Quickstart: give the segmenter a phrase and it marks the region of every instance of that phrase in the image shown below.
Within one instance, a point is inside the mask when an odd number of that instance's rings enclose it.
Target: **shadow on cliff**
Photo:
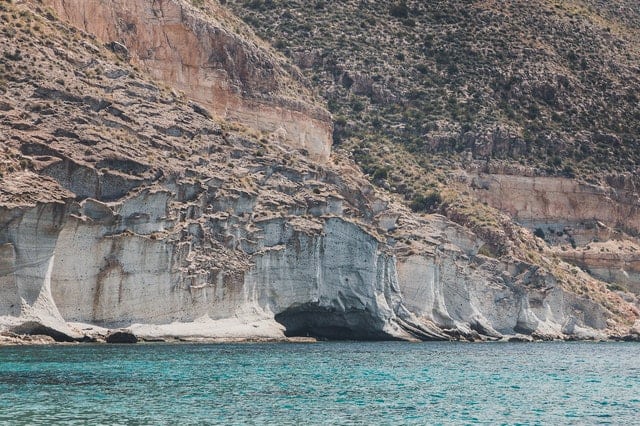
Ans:
[[[368,341],[387,340],[404,340],[390,334],[383,330],[384,325],[378,317],[366,310],[351,310],[341,311],[330,308],[318,306],[317,304],[308,303],[289,308],[275,316],[275,320],[285,327],[285,336],[290,337],[313,337],[318,339],[335,340],[364,340]]]

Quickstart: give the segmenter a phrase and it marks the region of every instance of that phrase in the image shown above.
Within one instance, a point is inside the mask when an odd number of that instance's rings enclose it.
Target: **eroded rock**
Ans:
[[[105,39],[122,37],[134,60],[178,80],[173,54],[162,37],[157,51],[145,57],[132,36],[150,25],[141,46],[160,28],[177,41],[192,40],[198,60],[202,41],[224,58],[205,58],[228,72],[206,82],[225,85],[230,115],[250,111],[252,119],[279,124],[274,137],[229,123],[217,124],[196,109],[183,96],[141,78],[125,63],[112,64],[113,55],[77,31],[62,32],[65,23],[41,23],[52,34],[77,34],[63,39],[74,49],[61,46],[58,37],[42,38],[26,32],[24,36],[40,48],[29,51],[34,63],[55,56],[51,72],[63,82],[45,80],[37,71],[12,82],[12,94],[24,93],[28,100],[5,96],[10,117],[0,123],[1,135],[8,135],[0,152],[4,174],[0,191],[0,330],[55,334],[60,339],[82,340],[85,333],[100,339],[108,330],[125,328],[143,339],[283,339],[288,335],[313,335],[324,338],[434,340],[452,339],[491,340],[520,333],[542,338],[589,337],[616,334],[638,316],[635,308],[584,274],[564,274],[569,266],[557,267],[540,253],[537,261],[479,254],[488,241],[439,215],[416,215],[391,196],[375,189],[351,160],[338,156],[331,162],[316,161],[303,153],[308,147],[286,141],[289,134],[308,139],[306,108],[282,114],[283,105],[269,96],[254,104],[254,95],[275,80],[255,81],[255,76],[281,73],[265,53],[195,15],[195,10],[184,1],[146,2],[51,0],[63,16],[91,16],[86,27]],[[10,125],[39,111],[48,111],[38,116],[37,131],[18,130]],[[127,69],[116,82],[91,77],[99,72]],[[236,93],[234,86],[256,89],[247,95]],[[4,166],[19,158],[25,170]],[[195,73],[204,72],[199,61],[194,62]],[[30,2],[6,7],[26,8]],[[63,78],[79,75],[72,83]],[[126,21],[136,25],[127,31]]]

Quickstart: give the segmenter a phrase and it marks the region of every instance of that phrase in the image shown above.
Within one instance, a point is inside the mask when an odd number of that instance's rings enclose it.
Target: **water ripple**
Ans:
[[[182,424],[483,424],[637,424],[637,414],[640,410],[640,379],[637,359],[640,345],[631,343],[579,343],[490,344],[423,343],[382,342],[373,343],[166,345],[105,346],[0,347],[0,424],[131,424],[135,425]]]

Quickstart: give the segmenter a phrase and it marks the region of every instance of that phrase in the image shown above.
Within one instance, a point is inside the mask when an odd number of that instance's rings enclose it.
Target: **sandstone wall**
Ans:
[[[636,237],[640,232],[640,194],[631,180],[618,179],[617,181],[609,179],[611,186],[604,186],[582,183],[572,179],[490,174],[473,176],[471,184],[475,195],[479,200],[509,214],[517,221],[533,230],[542,231],[545,240],[552,245],[557,256],[586,270],[597,278],[640,295],[640,246]]]
[[[572,179],[551,177],[532,177],[509,175],[493,175],[480,175],[473,177],[472,185],[476,197],[481,201],[509,214],[523,224],[532,226],[548,223],[578,223],[582,221],[600,221],[612,227],[620,227],[640,233],[640,201],[638,192],[623,188],[619,189],[582,183]]]

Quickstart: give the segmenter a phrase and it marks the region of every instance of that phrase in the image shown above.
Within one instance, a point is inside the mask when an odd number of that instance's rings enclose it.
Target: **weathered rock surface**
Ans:
[[[575,223],[590,221],[600,221],[611,227],[623,228],[636,233],[640,232],[640,202],[637,188],[624,188],[606,187],[578,182],[574,179],[551,177],[535,177],[491,174],[474,177],[472,183],[475,193],[480,200],[508,213],[520,222],[532,226],[560,224],[571,221]]]
[[[15,259],[11,276],[16,291],[5,299],[24,309],[2,313],[28,318],[30,310],[41,313],[40,321],[50,318],[74,322],[96,324],[111,328],[137,324],[196,323],[201,318],[219,319],[257,315],[282,322],[288,335],[312,335],[331,338],[402,339],[442,339],[459,336],[470,338],[495,337],[516,332],[557,337],[576,334],[577,329],[594,329],[593,336],[605,336],[607,313],[599,306],[563,291],[551,277],[538,274],[528,265],[503,265],[473,254],[479,242],[454,241],[445,234],[452,224],[440,223],[441,229],[428,227],[418,232],[435,239],[416,254],[403,256],[347,217],[279,217],[245,221],[234,213],[233,201],[220,210],[233,213],[220,217],[217,211],[169,226],[157,216],[171,220],[180,210],[169,209],[165,191],[132,196],[116,203],[105,204],[87,198],[74,210],[73,205],[52,208],[48,205],[27,209],[24,215],[8,224],[11,244],[30,259]],[[246,259],[235,259],[237,268],[246,264],[244,272],[224,263],[225,248]],[[146,229],[137,227],[134,219],[144,217]],[[41,241],[41,250],[21,241]],[[10,331],[26,332],[24,322]]]
[[[60,17],[109,45],[120,57],[140,66],[154,78],[167,84],[209,109],[216,117],[241,123],[246,126],[273,134],[291,143],[294,147],[306,149],[312,157],[326,162],[330,152],[332,127],[329,113],[313,102],[306,88],[299,82],[294,70],[259,44],[248,32],[241,36],[237,31],[247,31],[240,22],[214,2],[210,2],[206,11],[199,10],[186,0],[166,0],[150,2],[146,0],[44,0],[44,4],[52,7]]]
[[[290,335],[343,339],[497,339],[518,333],[543,338],[602,338],[626,333],[638,315],[637,309],[585,274],[560,274],[570,267],[544,259],[492,258],[478,253],[486,243],[470,231],[438,215],[415,215],[392,197],[375,189],[349,159],[335,157],[329,162],[318,162],[279,138],[267,139],[251,129],[214,121],[187,100],[144,79],[110,52],[65,24],[41,17],[35,4],[12,6],[26,21],[19,33],[24,46],[37,45],[12,70],[10,86],[1,92],[0,147],[0,333],[45,334],[63,342],[108,336],[108,329],[127,329],[140,340],[234,338],[280,339]],[[8,45],[7,33],[1,33],[2,46]],[[176,6],[178,0],[152,3]],[[39,71],[39,63],[48,65],[47,74]],[[109,2],[87,1],[97,7]],[[143,7],[136,0],[129,7]]]

